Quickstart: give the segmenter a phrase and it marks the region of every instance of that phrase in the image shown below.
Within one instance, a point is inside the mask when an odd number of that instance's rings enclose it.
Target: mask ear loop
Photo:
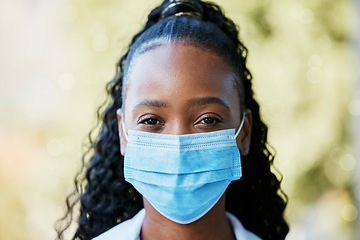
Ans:
[[[244,124],[245,118],[245,113],[243,113],[241,122],[239,127],[234,136],[234,139],[236,139],[241,131],[242,128]]]
[[[125,127],[124,119],[124,115],[121,109],[119,109],[121,108],[117,109],[116,113],[120,116],[121,116],[121,124],[124,135],[126,140],[128,140],[128,138]]]

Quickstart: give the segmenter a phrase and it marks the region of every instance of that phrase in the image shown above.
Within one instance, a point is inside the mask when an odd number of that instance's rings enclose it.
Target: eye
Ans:
[[[137,124],[140,128],[141,130],[146,131],[157,131],[161,129],[164,125],[165,123],[163,120],[163,119],[156,115],[150,114],[145,114],[147,115],[140,116],[137,120]]]
[[[201,124],[205,124],[208,125],[218,123],[219,121],[218,119],[211,117],[207,117],[203,118],[200,122]]]
[[[161,118],[156,115],[148,114],[146,115],[140,116],[137,120],[138,130],[149,132],[159,132],[164,127],[165,123],[162,118]]]
[[[154,125],[161,124],[161,123],[158,119],[154,118],[143,118],[145,119],[140,119],[139,123],[138,121],[139,124],[150,125]]]
[[[198,121],[194,124],[197,125],[198,125],[206,127],[211,127],[216,126],[223,121],[221,117],[216,115],[217,116],[213,115],[209,116],[210,115],[207,115],[200,117]]]

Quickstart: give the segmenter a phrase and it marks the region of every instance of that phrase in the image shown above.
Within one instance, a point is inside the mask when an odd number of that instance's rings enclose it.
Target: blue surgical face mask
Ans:
[[[240,131],[244,121],[244,116],[236,134],[234,129],[230,129],[204,133],[180,135],[161,134],[129,130],[128,135],[124,132],[127,139],[124,161],[124,171],[125,179],[135,187],[160,214],[177,223],[186,224],[194,222],[203,216],[216,204],[223,194],[231,181],[239,179],[242,175],[240,158],[240,154],[236,142],[236,138]]]

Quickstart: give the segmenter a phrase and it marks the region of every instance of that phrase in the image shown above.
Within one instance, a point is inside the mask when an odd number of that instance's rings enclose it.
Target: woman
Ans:
[[[102,115],[102,124],[100,132],[90,149],[91,159],[82,169],[87,174],[75,184],[80,187],[84,186],[84,191],[77,190],[68,199],[68,212],[63,221],[72,216],[74,206],[80,200],[80,211],[79,224],[73,239],[127,239],[284,239],[289,230],[283,215],[286,205],[286,198],[280,188],[280,181],[270,170],[274,158],[267,146],[267,127],[260,117],[259,106],[253,96],[251,75],[246,65],[247,49],[239,40],[237,26],[227,18],[216,4],[196,0],[166,0],[152,11],[144,27],[133,39],[126,54],[119,59],[117,75],[107,86],[110,102]],[[70,221],[66,225],[58,228],[58,238],[62,239]]]

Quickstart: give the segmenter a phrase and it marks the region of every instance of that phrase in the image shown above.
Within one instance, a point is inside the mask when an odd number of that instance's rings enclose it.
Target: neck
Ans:
[[[144,199],[144,204],[146,211],[146,213],[141,233],[141,240],[151,240],[149,239],[166,240],[170,239],[177,240],[191,240],[195,239],[202,240],[234,240],[235,238],[231,225],[227,218],[225,211],[225,196],[223,196],[213,208],[199,220],[189,224],[179,224],[172,221],[163,216],[152,207],[151,204]]]

